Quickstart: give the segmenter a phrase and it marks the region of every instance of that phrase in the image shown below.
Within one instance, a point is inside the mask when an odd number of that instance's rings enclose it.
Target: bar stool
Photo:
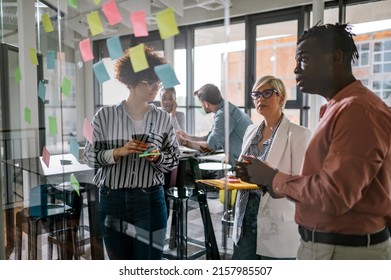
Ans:
[[[169,188],[167,195],[168,199],[173,200],[173,213],[172,218],[176,225],[170,229],[174,230],[174,234],[170,233],[170,239],[174,237],[177,248],[176,255],[172,255],[166,252],[163,253],[163,256],[168,259],[196,259],[206,254],[206,259],[210,259],[219,260],[220,258],[216,241],[212,222],[206,197],[205,192],[199,188],[195,181],[201,178],[201,173],[198,167],[198,161],[191,157],[181,158],[176,174],[173,187]],[[187,216],[189,209],[189,200],[194,200],[197,199],[204,228],[204,240],[198,240],[188,236],[187,227]],[[201,248],[189,256],[187,253],[188,251],[188,243]],[[187,174],[187,168],[189,168],[191,174]]]
[[[24,231],[28,236],[28,259],[37,259],[37,241],[38,235],[55,231],[64,227],[66,220],[72,218],[81,207],[82,200],[76,197],[77,195],[75,191],[70,192],[69,194],[58,189],[56,185],[44,184],[31,189],[30,194],[30,206],[22,209],[22,210],[16,213],[16,238],[17,242],[16,251],[16,259],[21,259],[22,249],[22,235]],[[55,202],[60,201],[59,204]]]
[[[232,201],[232,190],[223,191],[224,200],[223,201],[223,207],[224,207],[222,219],[221,218],[222,226],[222,248],[225,249],[227,248],[227,239],[229,236],[233,225],[234,219],[234,214],[232,205],[231,201]],[[218,162],[204,162],[199,164],[199,169],[209,171],[224,171],[231,170],[232,166],[229,164]]]

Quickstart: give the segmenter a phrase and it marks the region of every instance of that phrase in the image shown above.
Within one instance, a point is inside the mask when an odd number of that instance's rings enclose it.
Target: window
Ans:
[[[379,42],[374,42],[373,63],[373,72],[374,74],[379,73],[391,73],[391,40],[387,41]]]
[[[369,62],[370,52],[370,47],[369,49],[370,44],[368,43],[359,43],[358,45],[357,43],[357,48],[359,55],[359,56],[358,60],[354,62],[352,66],[355,67],[360,67],[369,66],[370,60]]]

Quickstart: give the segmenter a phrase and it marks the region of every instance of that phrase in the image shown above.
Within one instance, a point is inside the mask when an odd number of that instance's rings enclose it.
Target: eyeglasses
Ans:
[[[152,90],[154,89],[158,89],[162,88],[163,85],[162,84],[160,81],[151,81],[153,80],[147,81],[142,80],[139,82],[146,84],[148,88],[148,89]]]
[[[251,92],[251,98],[254,100],[258,100],[261,96],[265,99],[269,99],[275,92],[276,94],[278,93],[277,90],[273,89],[267,89],[262,92],[256,91]]]

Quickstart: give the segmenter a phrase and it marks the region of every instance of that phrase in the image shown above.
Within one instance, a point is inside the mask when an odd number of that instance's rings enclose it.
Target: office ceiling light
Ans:
[[[207,10],[213,10],[211,11],[222,9],[224,9],[224,0],[196,0],[197,4],[195,5],[201,8],[203,8]],[[230,6],[232,5],[230,1]]]

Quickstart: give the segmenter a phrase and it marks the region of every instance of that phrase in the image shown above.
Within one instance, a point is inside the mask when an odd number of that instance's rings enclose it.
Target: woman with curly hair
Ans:
[[[100,188],[99,209],[100,224],[107,254],[110,259],[161,259],[166,232],[167,216],[163,187],[164,181],[164,173],[169,172],[179,164],[179,151],[174,130],[172,126],[169,114],[152,104],[161,86],[159,79],[153,70],[154,66],[166,63],[164,59],[150,48],[145,47],[145,52],[149,68],[138,72],[134,72],[128,52],[115,63],[116,78],[121,82],[126,85],[129,90],[129,97],[118,104],[101,108],[96,114],[92,122],[94,130],[93,136],[94,142],[86,144],[84,159],[89,166],[98,169],[93,182]]]

